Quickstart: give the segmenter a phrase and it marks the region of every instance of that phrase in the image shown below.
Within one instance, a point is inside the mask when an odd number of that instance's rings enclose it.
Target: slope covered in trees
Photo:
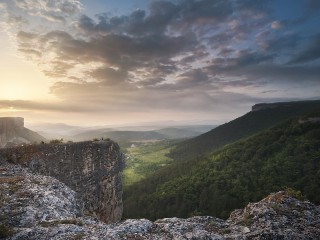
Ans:
[[[171,153],[170,156],[176,160],[181,160],[192,159],[205,154],[210,153],[226,144],[234,142],[244,137],[247,137],[253,134],[268,128],[288,118],[298,116],[311,111],[314,109],[320,108],[320,100],[310,101],[290,102],[266,104],[258,104],[252,107],[259,110],[250,112],[238,118],[233,120],[197,137],[185,141],[178,144]]]
[[[242,207],[249,202],[258,200],[267,194],[288,187],[298,189],[312,201],[318,204],[320,203],[320,122],[307,120],[311,117],[319,117],[319,111],[307,116],[303,122],[297,118],[286,121],[260,133],[226,146],[219,150],[201,157],[183,161],[178,161],[162,169],[155,174],[125,189],[124,196],[124,218],[141,218],[156,219],[166,217],[186,217],[194,215],[210,215],[225,218],[231,210]]]

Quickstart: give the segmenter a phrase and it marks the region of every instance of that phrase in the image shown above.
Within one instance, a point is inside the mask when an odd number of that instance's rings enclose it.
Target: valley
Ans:
[[[207,133],[191,139],[177,143],[167,156],[173,159],[172,163],[126,188],[124,192],[124,218],[141,218],[156,219],[166,217],[188,217],[196,215],[211,215],[226,218],[233,209],[242,207],[249,202],[256,201],[269,192],[276,191],[289,187],[299,190],[312,201],[319,203],[320,173],[320,123],[302,119],[317,119],[320,113],[319,108],[319,102],[310,102],[296,105],[273,107],[251,112],[230,122],[220,126]]]
[[[179,140],[161,140],[163,141],[149,142],[141,142],[131,143],[130,147],[122,148],[122,150],[126,156],[126,164],[125,168],[123,172],[123,185],[124,189],[148,176],[152,175],[163,167],[167,166],[173,162],[173,160],[167,156],[170,152],[172,148]]]
[[[223,223],[223,219],[230,218],[226,223],[233,221],[235,216],[239,216],[240,222],[235,222],[242,230],[243,226],[257,235],[265,227],[258,225],[254,226],[245,214],[240,216],[236,209],[243,208],[250,209],[252,201],[259,205],[266,203],[269,208],[279,209],[276,197],[271,205],[267,202],[275,196],[291,196],[302,201],[307,198],[316,204],[320,204],[320,101],[308,101],[254,106],[252,111],[218,127],[210,126],[186,126],[152,129],[114,129],[99,128],[77,133],[77,137],[82,136],[85,142],[69,141],[65,143],[61,140],[31,144],[1,150],[0,162],[3,166],[3,184],[16,181],[20,183],[29,170],[56,177],[77,192],[75,200],[81,203],[87,215],[94,211],[101,221],[110,222],[118,221],[122,215],[123,224],[136,224],[127,219],[148,219],[147,222],[136,222],[137,226],[145,224],[158,224],[161,228],[161,221],[169,221],[175,226],[187,222],[198,225],[205,224],[206,236],[212,234],[207,225],[210,218],[196,216],[212,216],[220,218],[216,221]],[[93,220],[71,216],[73,220],[50,220],[46,223],[51,230],[53,224],[58,225],[64,221],[85,224],[84,233]],[[17,178],[10,164],[20,164],[28,169],[21,168]],[[111,196],[115,207],[110,210],[104,199]],[[221,235],[225,231],[236,232],[225,225],[222,230],[218,228],[214,229]],[[82,188],[90,189],[93,194],[82,194]],[[10,205],[3,204],[3,209],[14,206],[9,197]],[[98,205],[102,210],[93,210],[92,205]],[[99,189],[102,185],[107,190],[102,194]],[[40,235],[36,227],[31,230]],[[34,225],[41,224],[37,218]],[[61,187],[65,192],[73,191]],[[286,215],[290,216],[290,210],[286,210]],[[276,195],[267,195],[278,191]],[[111,140],[118,139],[118,144]],[[109,210],[112,216],[109,221]],[[101,166],[101,160],[106,161]]]

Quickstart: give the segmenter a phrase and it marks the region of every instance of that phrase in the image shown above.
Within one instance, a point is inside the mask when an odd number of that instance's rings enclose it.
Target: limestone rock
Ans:
[[[1,204],[0,215],[3,223],[20,228],[30,228],[39,225],[43,222],[50,221],[57,221],[65,219],[73,219],[80,215],[80,210],[77,204],[75,192],[59,181],[54,178],[47,176],[35,175],[18,166],[1,168],[0,173]]]
[[[54,177],[65,184],[76,192],[76,196],[81,212],[92,215],[107,223],[113,223],[121,220],[122,212],[122,193],[121,172],[124,166],[123,156],[118,145],[112,141],[98,141],[96,142],[85,142],[61,144],[50,144],[30,145],[5,149],[0,149],[0,162],[9,162],[23,166],[34,173]]]
[[[146,219],[129,219],[122,222],[108,225],[91,216],[83,215],[79,209],[75,192],[62,183],[51,177],[31,174],[29,170],[6,165],[0,169],[0,181],[1,197],[0,218],[1,224],[11,228],[13,235],[7,239],[16,240],[28,239],[33,240],[50,239],[54,240],[67,239],[81,239],[85,240],[100,239],[140,239],[170,240],[191,239],[206,239],[210,240],[235,239],[239,240],[246,239],[319,239],[320,233],[320,207],[316,206],[308,201],[301,201],[283,192],[274,193],[257,203],[250,203],[243,209],[234,211],[227,221],[208,216],[198,216],[187,219],[169,218],[159,220],[152,222]]]

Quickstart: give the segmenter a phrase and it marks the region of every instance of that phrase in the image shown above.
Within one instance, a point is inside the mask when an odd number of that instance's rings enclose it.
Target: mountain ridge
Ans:
[[[253,110],[237,118],[215,128],[210,131],[193,138],[180,143],[176,147],[170,154],[170,157],[177,159],[188,159],[209,153],[225,145],[236,141],[242,138],[246,137],[268,128],[286,119],[304,114],[316,109],[320,109],[320,100],[315,100],[311,101],[284,102],[274,103],[265,103],[257,104],[252,107]]]

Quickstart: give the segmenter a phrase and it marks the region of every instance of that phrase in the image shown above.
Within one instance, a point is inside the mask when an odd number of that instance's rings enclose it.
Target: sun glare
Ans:
[[[26,90],[23,86],[15,83],[10,84],[9,82],[9,84],[5,84],[1,86],[1,90],[0,97],[1,99],[10,100],[15,100],[22,99],[27,95]]]

